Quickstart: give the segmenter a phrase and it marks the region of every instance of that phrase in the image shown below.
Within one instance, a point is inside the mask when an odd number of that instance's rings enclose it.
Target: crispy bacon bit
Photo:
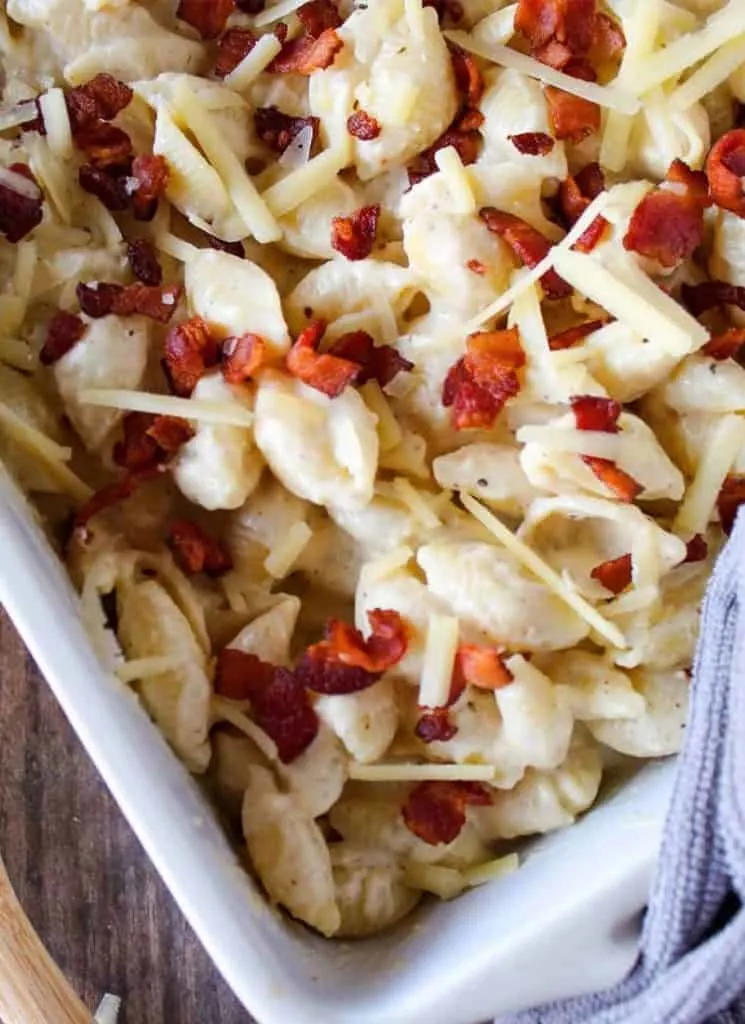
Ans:
[[[347,130],[349,134],[362,141],[370,141],[378,137],[381,131],[381,126],[378,120],[370,115],[362,109],[359,109],[350,115],[347,121]]]
[[[178,17],[196,29],[202,39],[213,39],[219,36],[224,29],[228,18],[235,8],[235,0],[180,0],[176,13]]]
[[[718,496],[717,504],[722,530],[729,536],[734,526],[738,510],[745,502],[745,476],[729,474],[725,479]]]
[[[60,310],[55,313],[48,325],[46,339],[39,355],[40,361],[43,365],[50,365],[54,363],[67,353],[85,333],[86,325],[81,318],[71,313]]]
[[[273,666],[252,655],[239,650],[225,648],[218,657],[215,685],[217,693],[230,699],[250,699],[255,721],[271,738],[277,746],[279,756],[283,763],[290,763],[308,747],[318,732],[319,722],[302,684],[290,670]]]
[[[608,322],[603,320],[593,320],[569,328],[553,336],[549,340],[549,349],[552,351],[561,351],[572,347],[586,337],[604,326]]]
[[[622,55],[627,43],[625,35],[619,22],[603,12],[598,12],[595,17],[594,36],[592,46],[593,51],[598,61],[617,60]]]
[[[738,328],[732,327],[713,337],[701,350],[705,354],[717,360],[722,360],[734,357],[745,342],[745,328]]]
[[[143,238],[138,238],[128,243],[127,250],[127,258],[133,273],[144,284],[155,286],[162,284],[163,271],[154,248],[148,240]]]
[[[609,222],[602,216],[598,215],[591,223],[574,244],[571,249],[584,253],[590,253],[595,247],[600,242],[609,226]]]
[[[316,659],[357,668],[379,675],[391,668],[403,658],[408,648],[408,637],[406,625],[399,613],[395,610],[373,609],[367,613],[372,633],[365,639],[360,631],[338,619],[330,619],[326,626],[325,639],[307,648],[306,656]]]
[[[470,259],[465,263],[466,268],[472,272],[480,276],[485,276],[487,268],[483,262],[477,259]]]
[[[587,165],[574,177],[570,175],[561,183],[559,194],[560,208],[567,225],[572,226],[585,211],[593,200],[605,189],[605,182],[603,173],[598,163],[592,163]]]
[[[577,429],[581,431],[596,431],[614,433],[619,432],[618,419],[622,411],[622,406],[618,401],[602,397],[590,395],[572,396],[570,400],[575,419]]]
[[[601,115],[600,108],[597,104],[553,86],[545,86],[544,93],[548,104],[551,129],[556,139],[579,143],[599,129]]]
[[[443,405],[451,408],[451,420],[456,429],[490,428],[508,400],[519,392],[520,385],[516,370],[524,365],[525,359],[516,327],[505,331],[478,332],[468,338],[466,356],[454,364],[448,372],[443,385],[442,398]]]
[[[592,579],[596,580],[609,591],[615,595],[619,594],[629,586],[632,580],[632,556],[630,552],[614,559],[608,560],[595,566],[590,573]]]
[[[214,68],[215,77],[223,78],[232,72],[253,49],[258,39],[247,29],[236,27],[230,27],[221,37],[217,45],[217,57]]]
[[[372,337],[366,331],[354,331],[341,336],[329,349],[330,354],[359,364],[360,369],[354,383],[363,384],[372,379],[376,379],[382,389],[400,372],[409,372],[415,364],[404,358],[393,346],[384,345],[376,346]]]
[[[422,715],[417,723],[414,731],[416,736],[425,743],[438,742],[447,742],[457,734],[457,727],[451,722],[447,709],[437,709],[427,712]]]
[[[487,805],[491,803],[490,791],[480,783],[456,781],[427,781],[418,784],[411,791],[402,809],[403,819],[408,829],[419,838],[431,845],[450,843],[456,839],[466,821],[465,809],[469,805]]]
[[[174,313],[181,294],[181,287],[176,285],[162,286],[150,286],[138,282],[124,286],[119,284],[102,282],[92,285],[81,283],[76,286],[76,294],[82,310],[90,317],[97,318],[109,315],[129,316],[139,314],[163,323],[169,322]]]
[[[78,174],[79,184],[83,190],[95,196],[112,212],[120,212],[126,210],[130,204],[130,197],[127,191],[125,177],[116,177],[87,163],[80,167]]]
[[[168,541],[177,563],[184,572],[190,575],[202,572],[214,577],[224,574],[232,568],[232,560],[229,554],[221,544],[202,530],[198,525],[185,519],[172,522],[168,531]]]
[[[227,338],[222,347],[222,373],[227,382],[233,384],[240,384],[253,377],[260,367],[267,362],[267,346],[264,340],[258,335],[247,333],[238,337]]]
[[[226,252],[240,259],[245,259],[245,251],[243,245],[240,241],[230,242],[224,240],[203,231],[203,233],[209,247],[217,250]]]
[[[325,30],[338,28],[343,22],[336,5],[332,0],[311,0],[298,9],[297,16],[307,33],[314,38],[319,38]]]
[[[331,398],[338,396],[347,385],[355,381],[360,371],[360,364],[326,353],[319,354],[317,350],[326,328],[326,322],[322,320],[313,320],[298,336],[286,357],[286,365],[289,372],[304,383],[322,392]]]
[[[614,461],[590,455],[581,455],[582,459],[600,481],[620,500],[626,502],[631,502],[645,489],[635,479],[618,467]]]
[[[236,5],[238,9],[247,14],[257,14],[263,11],[265,7],[266,0],[236,0]]]
[[[696,318],[709,310],[718,306],[733,305],[745,311],[745,287],[733,285],[727,282],[716,280],[691,285],[684,283],[681,287],[681,298],[684,305]]]
[[[470,644],[461,644],[458,648],[454,666],[451,693],[454,687],[459,695],[467,684],[480,689],[493,690],[500,689],[510,684],[515,678],[505,663],[501,653],[494,648]]]
[[[310,127],[312,131],[312,145],[317,141],[320,119],[316,117],[293,117],[280,111],[276,106],[258,108],[254,114],[254,122],[258,136],[267,147],[277,154],[282,154],[295,137],[306,127]]]
[[[742,179],[745,174],[745,128],[737,128],[726,133],[718,139],[708,154],[705,170],[712,198],[719,207],[735,213],[745,218],[745,192]]]
[[[705,560],[708,554],[708,543],[702,534],[696,534],[687,542],[686,549],[686,555],[683,564],[689,563],[693,563]]]
[[[533,50],[544,46],[552,39],[569,45],[573,54],[585,53],[592,44],[594,36],[596,11],[595,0],[520,0],[515,16],[514,25],[516,31],[522,33],[529,41]]]
[[[680,160],[676,160],[668,173],[666,181],[685,186],[685,192],[671,191],[659,188],[647,194],[635,209],[623,240],[624,248],[656,260],[664,267],[673,267],[692,256],[703,240],[704,226],[703,211],[709,203],[708,195],[701,182],[701,178]]]
[[[128,169],[133,150],[131,139],[125,131],[102,120],[83,127],[74,134],[75,145],[86,155],[88,160],[94,167],[102,169]]]
[[[541,132],[527,132],[507,136],[519,153],[532,156],[543,156],[551,152],[555,144],[555,140],[548,134]]]
[[[479,215],[491,231],[503,238],[518,259],[527,267],[533,268],[547,255],[551,247],[550,241],[536,229],[517,216],[500,211],[493,207],[485,207],[480,210]],[[553,299],[565,298],[572,293],[572,288],[551,268],[540,280],[548,298]]]
[[[466,109],[458,114],[449,128],[429,147],[420,153],[408,168],[408,177],[411,187],[437,171],[435,155],[440,149],[452,146],[456,149],[463,165],[467,166],[474,163],[479,154],[482,138],[479,128],[483,122],[483,116],[478,110]]]
[[[130,412],[123,419],[123,439],[114,446],[113,454],[114,460],[118,465],[130,470],[138,470],[147,466],[164,463],[174,454],[193,436],[194,432],[188,421],[179,418],[165,415],[155,416],[151,414],[138,412]]]
[[[151,220],[156,211],[158,200],[165,192],[170,173],[167,161],[162,155],[144,154],[134,158],[131,171],[131,179],[134,183],[134,189],[131,195],[131,202],[134,215],[137,220],[146,221]]]
[[[362,207],[348,217],[336,217],[332,219],[331,230],[331,246],[351,261],[361,260],[369,257],[374,247],[381,208],[379,204]]]
[[[219,360],[218,344],[211,334],[207,323],[200,316],[195,316],[172,328],[165,339],[164,366],[174,392],[181,397],[189,397],[196,385],[208,368],[215,366]]]
[[[86,83],[67,92],[65,99],[72,130],[74,136],[82,129],[100,120],[110,121],[129,105],[133,97],[133,90],[123,82],[106,73],[99,73]]]
[[[484,89],[484,80],[475,58],[473,54],[464,50],[452,42],[448,42],[451,60],[457,91],[461,95],[464,105],[468,108],[476,108],[481,100]]]
[[[268,66],[267,71],[271,73],[292,73],[308,76],[319,70],[326,69],[332,65],[337,54],[344,44],[334,28],[328,28],[317,39],[308,34],[284,44],[282,50]]]
[[[11,244],[18,242],[41,222],[43,215],[43,195],[29,167],[21,163],[13,163],[8,170],[33,184],[37,192],[36,196],[25,195],[4,183],[0,184],[0,231]]]
[[[95,493],[75,514],[73,533],[82,540],[86,539],[88,521],[102,511],[127,499],[145,483],[155,478],[162,470],[162,466],[155,464],[141,469],[127,472],[124,477],[105,486]]]

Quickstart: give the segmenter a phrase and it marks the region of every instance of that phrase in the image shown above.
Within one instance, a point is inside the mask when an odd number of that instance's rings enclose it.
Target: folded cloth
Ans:
[[[628,977],[612,989],[499,1018],[498,1024],[743,1024],[745,1020],[745,834],[745,516],[743,512],[716,565],[705,599],[693,676],[689,720],[664,833],[660,857],[643,928],[639,961]]]

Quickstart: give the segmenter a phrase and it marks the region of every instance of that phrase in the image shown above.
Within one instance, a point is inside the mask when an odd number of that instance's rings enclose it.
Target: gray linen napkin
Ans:
[[[736,526],[716,565],[705,600],[693,678],[688,728],[666,823],[661,853],[643,929],[639,961],[629,976],[613,989],[498,1018],[498,1024],[741,1024],[745,1021],[745,910],[740,903],[745,901],[745,512],[738,516]]]

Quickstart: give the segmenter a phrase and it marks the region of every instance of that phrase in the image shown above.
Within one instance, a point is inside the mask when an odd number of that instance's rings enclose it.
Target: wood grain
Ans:
[[[106,990],[124,997],[121,1024],[251,1024],[252,1018],[243,1010],[207,957],[166,890],[96,772],[14,630],[0,608],[0,849],[17,896],[46,946],[86,1004],[93,1009]]]

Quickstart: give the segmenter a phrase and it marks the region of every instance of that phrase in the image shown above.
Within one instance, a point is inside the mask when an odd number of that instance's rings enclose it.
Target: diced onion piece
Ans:
[[[745,443],[745,418],[734,414],[723,416],[712,432],[705,455],[701,460],[694,478],[679,509],[673,524],[674,532],[686,537],[699,533],[703,534],[712,516],[722,484]]]
[[[519,539],[494,515],[470,495],[461,490],[460,498],[465,508],[531,572],[613,646],[620,649],[628,647],[621,631],[613,624],[607,621],[534,551]]]
[[[82,390],[78,398],[81,403],[133,411],[151,413],[155,415],[169,415],[191,420],[249,428],[253,422],[252,413],[234,403],[188,398],[122,389],[95,388]]]
[[[287,531],[285,535],[278,544],[273,547],[263,563],[266,571],[276,579],[282,579],[289,574],[298,558],[312,537],[312,531],[305,521],[296,521]]]
[[[447,705],[451,687],[452,674],[459,641],[459,621],[457,617],[437,614],[431,614],[429,620],[419,690],[418,702],[421,707],[442,707]]]

